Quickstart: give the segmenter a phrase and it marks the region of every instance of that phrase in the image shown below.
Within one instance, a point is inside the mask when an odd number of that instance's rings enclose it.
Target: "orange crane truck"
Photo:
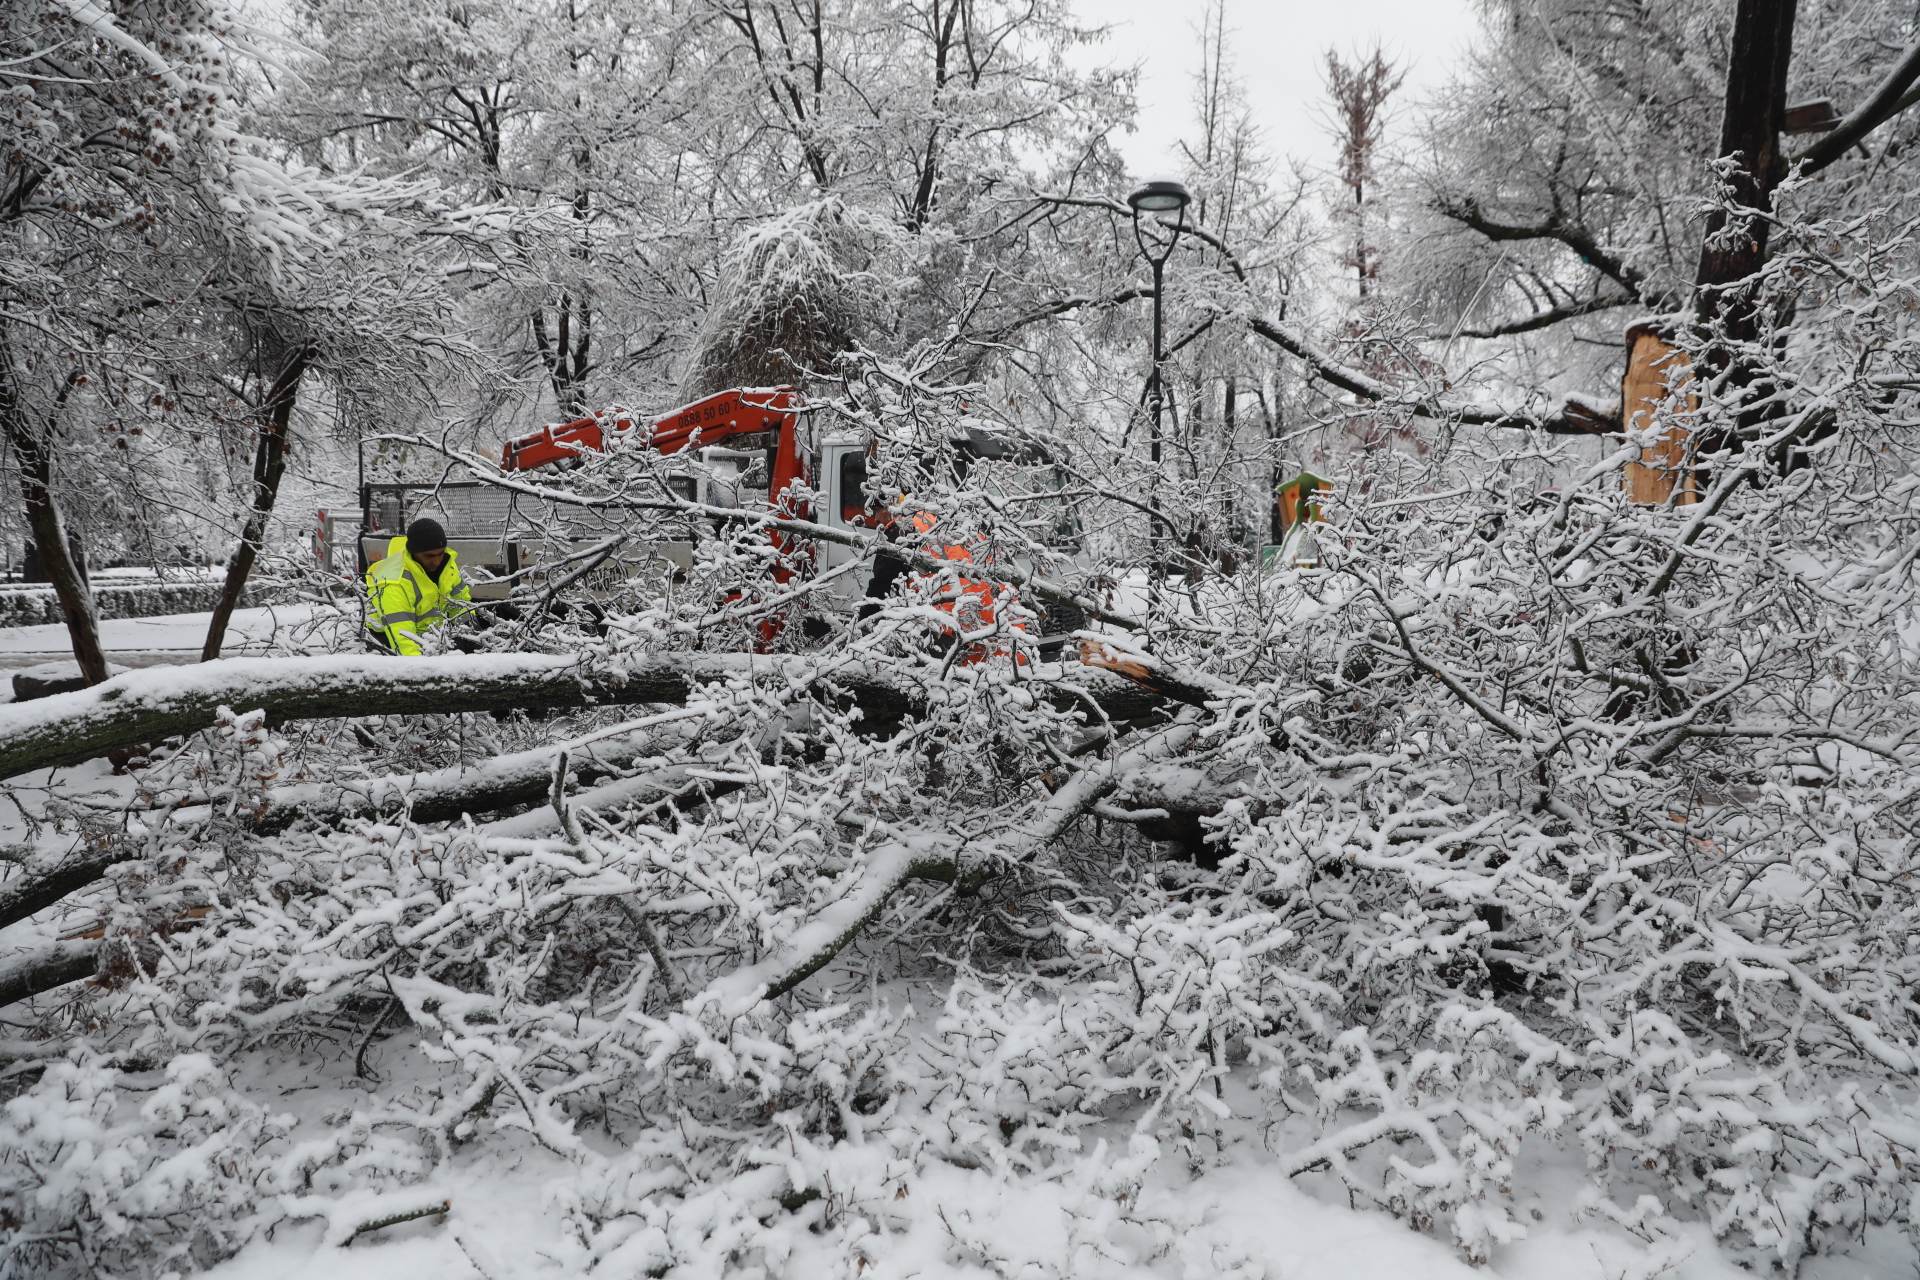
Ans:
[[[851,531],[872,532],[884,515],[873,510],[866,492],[867,460],[863,443],[818,440],[805,428],[813,407],[790,387],[732,389],[711,395],[648,422],[614,410],[539,429],[506,442],[502,454],[503,469],[512,472],[566,464],[592,453],[633,446],[666,455],[697,447],[710,461],[749,457],[748,450],[764,450],[768,510],[799,521],[816,519],[810,503],[794,489],[818,491],[823,499],[822,522]],[[942,605],[970,626],[993,621],[994,584],[962,578],[960,598]],[[780,584],[792,580],[795,539],[774,530],[768,536],[781,555],[775,578]],[[984,437],[959,443],[963,452],[989,457],[1005,447]],[[850,548],[827,543],[816,550],[827,568],[855,554]],[[938,558],[969,562],[974,558],[964,545],[927,547]],[[1042,648],[1057,652],[1064,637],[1041,637]],[[913,521],[916,531],[927,533],[930,519],[923,515]],[[780,628],[763,626],[763,643],[771,643]],[[736,499],[718,505],[738,505]]]

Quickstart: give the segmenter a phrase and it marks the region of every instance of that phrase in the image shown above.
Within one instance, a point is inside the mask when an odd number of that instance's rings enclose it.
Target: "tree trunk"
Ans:
[[[279,834],[301,818],[337,822],[349,817],[405,808],[417,823],[455,820],[465,813],[483,815],[503,808],[534,803],[546,796],[561,747],[548,746],[491,758],[484,763],[376,779],[294,784],[270,791],[266,808],[244,818],[251,830],[261,834]],[[581,786],[622,775],[623,771],[645,761],[632,745],[615,742],[571,748],[570,773]],[[0,928],[8,921],[5,913],[6,891],[0,891]]]
[[[628,671],[597,671],[573,658],[543,655],[454,656],[398,660],[385,656],[237,659],[201,670],[169,667],[127,674],[112,691],[67,693],[0,709],[0,780],[38,769],[73,763],[216,725],[222,708],[266,710],[270,724],[296,720],[651,703],[681,705],[704,684],[756,678],[814,685],[818,697],[861,706],[870,725],[919,712],[931,686],[803,657],[773,658],[759,654],[658,654]],[[1231,691],[1179,671],[1153,671],[1116,659],[1110,669],[1069,664],[1062,682],[1025,681],[1065,709],[1090,709],[1116,725],[1157,711],[1170,701],[1202,705]]]
[[[69,895],[105,877],[113,867],[142,855],[146,850],[143,844],[133,841],[110,843],[105,849],[82,853],[50,868],[27,867],[0,891],[0,929],[27,918],[57,903]]]
[[[300,820],[336,825],[352,815],[404,811],[414,823],[453,821],[468,813],[478,818],[502,808],[531,803],[551,788],[555,759],[564,749],[555,747],[504,758],[514,766],[506,772],[496,771],[492,761],[478,769],[440,771],[367,780],[345,788],[306,783],[272,790],[264,812],[236,815],[259,835],[279,834]],[[105,878],[114,867],[148,853],[144,843],[125,840],[42,869],[31,864],[0,890],[0,929],[30,917]],[[592,808],[619,803],[671,801],[678,811],[742,788],[744,783],[688,779],[691,766],[674,764],[577,794],[574,802]],[[507,820],[510,835],[534,838],[551,833],[555,816],[549,807]],[[601,760],[584,769],[570,769],[570,775],[582,784],[607,777],[614,770]],[[544,772],[535,779],[527,765],[534,756]],[[492,834],[501,834],[501,823],[489,824]]]
[[[1734,203],[1759,215],[1771,213],[1773,193],[1785,169],[1780,143],[1797,0],[1738,0],[1729,58],[1719,157],[1734,161],[1725,183]],[[1763,216],[1730,215],[1722,209],[1709,216],[1696,275],[1697,318],[1719,326],[1725,342],[1715,340],[1705,354],[1703,373],[1710,378],[1724,377],[1734,392],[1755,395],[1759,371],[1740,349],[1760,337],[1761,299],[1753,277],[1765,265],[1769,225]],[[1742,430],[1756,425],[1754,412],[1742,412],[1733,423],[1720,423],[1700,431],[1688,447],[1697,458],[1742,450]],[[1694,481],[1702,490],[1710,483],[1710,468],[1700,467]]]
[[[26,515],[40,563],[59,600],[78,665],[87,685],[98,684],[108,678],[108,666],[100,644],[98,621],[91,589],[76,559],[52,489],[53,454],[52,437],[35,431],[16,392],[10,351],[0,342],[0,430],[17,460]],[[77,375],[70,379],[66,391],[79,384]]]
[[[1797,0],[1739,0],[1732,39],[1719,155],[1737,162],[1728,184],[1737,204],[1764,213],[1772,211],[1772,194],[1783,172],[1780,141]],[[1723,314],[1731,340],[1749,341],[1757,334],[1757,314],[1751,289],[1736,287],[1761,268],[1765,260],[1769,224],[1756,217],[1730,229],[1727,214],[1716,211],[1709,220],[1696,275],[1702,318]]]
[[[93,975],[97,970],[99,953],[103,944],[94,940],[74,940],[54,943],[34,952],[12,958],[0,966],[0,1007],[5,1007]]]
[[[567,421],[587,413],[585,396],[592,336],[592,300],[588,289],[577,300],[572,293],[562,293],[556,306],[556,330],[549,336],[544,307],[536,307],[531,313],[531,324],[539,356],[547,370],[560,415]]]
[[[300,382],[309,365],[313,352],[304,345],[291,355],[260,406],[264,419],[257,441],[252,505],[239,543],[229,563],[224,586],[214,608],[202,654],[202,662],[219,658],[230,619],[261,549],[285,469],[285,450],[288,425]]]

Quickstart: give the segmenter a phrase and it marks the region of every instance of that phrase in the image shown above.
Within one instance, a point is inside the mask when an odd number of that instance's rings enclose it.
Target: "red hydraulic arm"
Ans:
[[[508,471],[527,471],[556,462],[604,451],[606,434],[603,429],[605,410],[594,415],[560,425],[548,425],[509,441],[503,447],[503,468]],[[617,439],[631,430],[631,420],[622,415],[614,419],[611,433]]]
[[[604,411],[564,424],[547,426],[507,442],[503,449],[503,468],[508,471],[525,471],[627,444],[669,455],[687,448],[733,443],[735,447],[751,444],[753,438],[771,436],[774,457],[769,482],[770,514],[803,521],[810,518],[809,504],[789,491],[808,482],[806,459],[802,453],[797,423],[805,401],[790,387],[735,389],[719,392],[654,419],[646,435],[629,416]],[[794,540],[776,531],[768,536],[783,558],[774,580],[784,585],[793,575],[785,563]],[[781,627],[772,619],[762,623],[762,645],[770,647]]]
[[[785,498],[790,487],[807,479],[796,428],[803,401],[790,387],[726,390],[707,397],[655,419],[649,433],[634,443],[662,454],[673,454],[695,444],[702,447],[773,433],[775,453],[769,488],[769,502],[774,511],[792,518],[808,519],[807,504]],[[565,424],[547,426],[507,442],[503,449],[503,468],[509,471],[524,471],[597,452],[633,437],[636,425],[630,417],[603,411]]]

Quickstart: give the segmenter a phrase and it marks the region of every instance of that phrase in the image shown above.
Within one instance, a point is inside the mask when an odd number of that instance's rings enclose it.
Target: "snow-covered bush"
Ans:
[[[203,1266],[217,1260],[248,1238],[260,1199],[272,1193],[271,1168],[262,1166],[257,1149],[285,1132],[285,1125],[232,1089],[220,1068],[205,1054],[179,1054],[158,1070],[128,1070],[80,1050],[70,1060],[52,1063],[32,1091],[8,1101],[0,1128],[0,1144],[8,1152],[0,1176],[9,1208],[3,1265],[10,1276],[56,1275],[69,1260],[96,1274],[137,1274],[147,1266]],[[139,1092],[126,1091],[143,1076],[160,1077]]]

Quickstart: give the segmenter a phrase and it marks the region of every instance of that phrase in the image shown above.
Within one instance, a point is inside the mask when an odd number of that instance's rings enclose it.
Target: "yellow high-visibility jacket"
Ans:
[[[367,627],[399,655],[420,655],[422,635],[471,604],[471,598],[457,563],[457,554],[450,549],[437,580],[408,553],[405,536],[391,538],[386,557],[369,567],[366,577],[368,598]]]

